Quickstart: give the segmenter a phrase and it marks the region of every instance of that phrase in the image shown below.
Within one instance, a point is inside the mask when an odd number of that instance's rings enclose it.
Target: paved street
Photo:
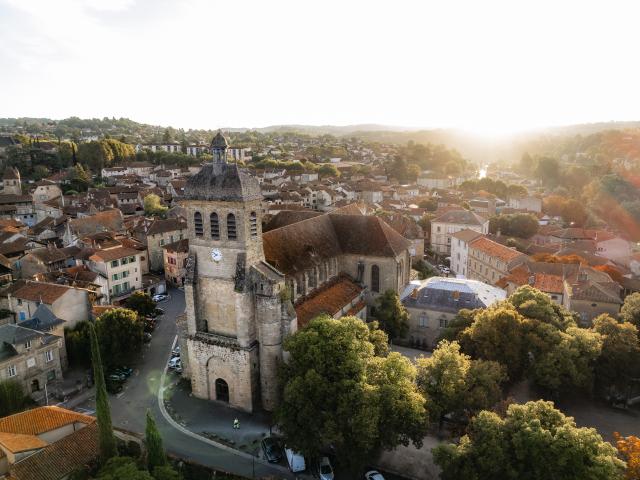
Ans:
[[[193,460],[201,464],[232,473],[252,478],[256,478],[271,475],[277,478],[295,478],[281,468],[264,464],[223,448],[219,448],[183,432],[165,420],[159,408],[157,395],[161,377],[169,355],[176,333],[175,317],[184,311],[184,293],[176,289],[170,289],[171,299],[158,305],[166,311],[155,331],[151,343],[143,347],[143,352],[134,374],[127,382],[124,391],[116,396],[111,396],[111,409],[114,426],[140,433],[144,433],[146,409],[150,409],[155,417],[167,451],[183,458]],[[94,408],[95,399],[93,398],[80,406],[87,408]]]

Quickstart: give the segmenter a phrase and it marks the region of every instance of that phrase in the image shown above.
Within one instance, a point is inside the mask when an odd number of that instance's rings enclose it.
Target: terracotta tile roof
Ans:
[[[506,263],[510,262],[520,257],[524,259],[528,256],[514,249],[504,246],[485,237],[481,237],[474,240],[469,244],[470,248],[481,251],[490,256],[498,259]]]
[[[49,444],[34,435],[29,435],[12,433],[0,432],[0,445],[10,452],[17,453],[42,448]]]
[[[58,480],[66,477],[75,470],[93,461],[99,453],[99,447],[97,423],[93,423],[71,434],[14,464],[10,468],[10,480]]]
[[[97,250],[88,258],[91,260],[101,262],[108,262],[119,259],[124,257],[137,255],[139,253],[138,250],[131,248],[121,246],[119,247],[112,248],[101,250]]]
[[[559,294],[563,293],[563,274],[559,274],[539,272],[534,272],[526,265],[521,265],[512,270],[509,275],[501,279],[500,283],[506,285],[507,282],[520,286],[528,284],[546,293],[552,293]]]
[[[21,434],[28,435],[37,435],[77,422],[87,424],[95,423],[95,418],[93,417],[55,406],[43,406],[5,417],[0,419],[0,432]]]
[[[13,292],[13,296],[20,299],[37,302],[41,301],[46,304],[51,304],[67,292],[71,287],[57,284],[28,281],[24,286]]]
[[[96,213],[96,214],[70,220],[70,227],[78,236],[82,236],[100,231],[114,232],[123,230],[123,217],[122,212],[118,209],[113,209]]]
[[[295,307],[299,328],[303,327],[310,321],[317,316],[325,313],[333,316],[360,295],[363,289],[346,275],[341,275],[321,287],[305,297],[297,301]]]

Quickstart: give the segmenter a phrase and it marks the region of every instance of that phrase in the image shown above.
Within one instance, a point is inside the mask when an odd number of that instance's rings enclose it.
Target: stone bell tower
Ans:
[[[260,408],[272,409],[276,402],[276,367],[282,357],[282,337],[290,331],[291,309],[283,304],[284,276],[264,262],[261,227],[262,197],[258,181],[236,165],[227,163],[227,141],[219,131],[211,143],[212,162],[188,180],[182,204],[187,213],[189,245],[188,272],[185,288],[186,306],[186,321],[180,337],[185,374],[191,378],[193,392],[197,397],[226,402],[235,407],[250,411]]]

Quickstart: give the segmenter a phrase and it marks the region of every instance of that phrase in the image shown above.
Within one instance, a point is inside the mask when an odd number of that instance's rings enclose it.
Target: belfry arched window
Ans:
[[[219,221],[218,216],[216,212],[214,212],[210,214],[210,224],[211,238],[215,240],[219,240],[220,236]]]
[[[372,265],[371,270],[371,290],[374,292],[379,292],[380,290],[380,274],[379,267],[376,265]]]
[[[257,237],[257,217],[256,212],[251,212],[250,215],[250,227],[251,237]]]
[[[195,212],[194,215],[194,225],[195,235],[200,237],[203,236],[203,225],[202,214],[199,212]]]
[[[234,215],[235,214],[229,213],[227,216],[227,238],[230,240],[236,240],[237,238],[236,219]]]

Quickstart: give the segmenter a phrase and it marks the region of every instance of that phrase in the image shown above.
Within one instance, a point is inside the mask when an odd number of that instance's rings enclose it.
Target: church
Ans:
[[[373,307],[376,296],[389,288],[400,292],[409,281],[411,243],[377,217],[364,215],[353,205],[330,213],[308,212],[281,212],[267,223],[263,233],[261,189],[257,179],[227,159],[228,141],[219,131],[210,145],[213,160],[187,181],[182,202],[187,215],[189,246],[185,287],[186,313],[178,319],[179,342],[182,354],[183,375],[191,380],[193,394],[197,397],[227,403],[233,407],[250,412],[262,409],[272,411],[278,404],[277,368],[284,359],[283,340],[318,314],[328,314],[336,318],[345,315],[356,315],[365,321],[376,317]]]

